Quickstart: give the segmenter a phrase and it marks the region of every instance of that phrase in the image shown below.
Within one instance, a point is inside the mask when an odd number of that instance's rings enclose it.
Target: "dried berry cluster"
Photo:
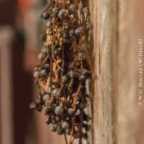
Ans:
[[[71,136],[70,144],[75,139],[79,139],[80,144],[83,139],[87,139],[89,127],[90,127],[89,123],[90,117],[87,111],[88,101],[90,96],[90,92],[91,74],[90,65],[89,61],[87,57],[88,53],[88,43],[90,27],[89,16],[89,10],[87,4],[85,0],[72,1],[68,0],[51,0],[43,11],[42,16],[46,23],[42,37],[43,42],[42,47],[38,56],[40,63],[34,70],[34,74],[35,82],[39,90],[39,96],[31,106],[33,108],[39,111],[44,111],[47,117],[47,123],[50,129],[58,134],[62,134]]]

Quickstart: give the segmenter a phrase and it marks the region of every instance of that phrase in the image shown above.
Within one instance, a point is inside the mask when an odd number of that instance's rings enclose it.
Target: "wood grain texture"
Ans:
[[[94,81],[94,116],[93,124],[94,128],[94,143],[97,144],[136,144],[136,133],[137,121],[136,92],[136,35],[135,37],[136,32],[134,28],[134,8],[136,1],[134,0],[130,1],[118,0],[117,1],[113,0],[100,0],[94,1],[94,0],[90,3],[93,5],[93,10],[92,14],[93,24],[94,50],[94,78],[96,78]]]
[[[133,1],[129,1],[119,0],[119,45],[117,55],[118,59],[117,68],[118,69],[114,72],[117,73],[117,77],[115,78],[117,87],[117,92],[115,93],[116,101],[116,108],[115,106],[116,112],[116,131],[117,141],[116,139],[117,144],[129,144],[127,143],[135,144],[135,121],[136,115],[135,96],[136,98],[135,90],[136,86],[135,75],[135,60],[136,62],[135,55],[135,51],[136,45],[135,45],[133,40],[136,39],[132,36],[134,36],[132,25],[132,21],[133,15],[132,17],[133,11]]]
[[[92,16],[94,20],[93,23],[94,46],[94,62],[95,60],[94,69],[94,78],[96,78],[94,81],[94,121],[93,119],[94,127],[94,143],[97,144],[112,144],[113,142],[113,131],[112,120],[113,122],[112,115],[113,112],[112,107],[112,55],[112,50],[116,47],[117,43],[117,2],[113,0],[105,1],[107,0],[96,0],[98,1],[93,1],[93,12]]]

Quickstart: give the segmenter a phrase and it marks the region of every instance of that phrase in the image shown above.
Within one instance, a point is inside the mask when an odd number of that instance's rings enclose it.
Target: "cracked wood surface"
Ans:
[[[137,36],[139,28],[135,21],[139,15],[135,6],[139,4],[134,0],[130,1],[118,0],[96,0],[98,1],[93,0],[91,1],[92,9],[93,28],[94,44],[94,62],[95,60],[94,69],[94,78],[96,74],[96,80],[94,80],[94,112],[93,116],[94,136],[94,144],[139,144],[136,140],[137,122],[137,118],[138,111],[136,101],[136,58]]]

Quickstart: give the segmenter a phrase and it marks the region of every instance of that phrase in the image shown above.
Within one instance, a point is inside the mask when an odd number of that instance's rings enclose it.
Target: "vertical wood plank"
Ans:
[[[134,21],[135,17],[134,18],[135,12],[135,4],[138,1],[134,0],[129,0],[127,1],[123,0],[119,0],[119,47],[117,55],[118,59],[118,63],[117,70],[115,73],[117,73],[116,83],[117,87],[117,92],[115,96],[117,97],[116,102],[116,111],[117,115],[116,120],[116,126],[117,144],[126,144],[130,143],[132,144],[136,144],[136,134],[137,116],[136,95],[136,52],[137,46],[136,25],[137,21]]]
[[[91,3],[93,4],[93,10],[92,14],[93,20],[93,25],[94,47],[94,53],[93,53],[95,63],[94,64],[94,100],[93,104],[94,106],[93,123],[94,129],[94,140],[93,140],[95,144],[113,144],[113,128],[112,121],[113,123],[113,118],[112,113],[113,115],[112,102],[113,104],[112,97],[112,78],[113,64],[112,59],[113,53],[113,49],[117,48],[117,32],[118,28],[117,21],[118,20],[117,1],[113,0],[96,0],[98,1],[93,0]]]
[[[134,19],[133,15],[134,5],[134,1],[114,0],[98,0],[93,2],[94,11],[92,16],[93,18],[94,49],[95,64],[94,73],[94,79],[96,76],[96,80],[94,80],[94,125],[94,143],[99,144],[126,144],[130,143],[135,144],[136,142],[135,138],[136,130],[136,124],[137,110],[135,101],[136,95],[136,74],[135,76],[136,68],[136,45],[134,41],[136,40],[134,26]]]
[[[0,79],[1,77],[0,86],[0,109],[1,121],[0,125],[1,129],[1,144],[13,144],[13,115],[12,117],[13,112],[12,107],[11,86],[11,50],[10,46],[12,41],[12,37],[13,33],[11,28],[7,27],[1,27],[0,32],[0,55],[0,66],[1,72]]]

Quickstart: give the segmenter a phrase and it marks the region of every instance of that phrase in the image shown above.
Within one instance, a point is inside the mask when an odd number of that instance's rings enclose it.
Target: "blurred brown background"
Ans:
[[[60,143],[64,138],[59,137],[49,132],[45,122],[46,121],[44,117],[38,113],[34,113],[33,111],[29,109],[29,105],[34,95],[33,81],[32,72],[33,68],[37,63],[37,52],[39,48],[40,43],[39,42],[40,34],[39,27],[41,24],[40,19],[40,15],[43,5],[46,1],[30,0],[0,0],[0,144],[55,144],[58,142]]]

